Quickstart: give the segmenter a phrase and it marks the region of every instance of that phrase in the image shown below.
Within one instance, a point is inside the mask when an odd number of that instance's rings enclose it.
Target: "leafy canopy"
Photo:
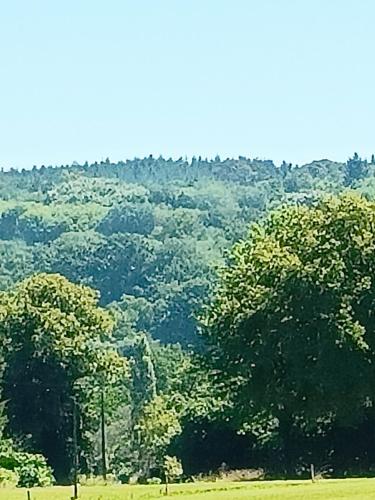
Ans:
[[[340,198],[328,198],[312,207],[302,206],[285,207],[272,213],[263,223],[253,225],[248,238],[235,245],[231,253],[213,304],[208,310],[204,320],[205,334],[211,345],[211,353],[218,377],[222,380],[230,394],[235,418],[248,429],[259,424],[259,417],[269,426],[287,415],[308,426],[336,419],[352,421],[361,417],[373,400],[374,389],[375,337],[374,309],[375,301],[375,204],[348,193]]]
[[[112,320],[109,312],[98,307],[98,293],[87,287],[73,284],[60,275],[41,274],[28,278],[8,293],[2,293],[0,304],[1,323],[0,330],[4,367],[2,384],[4,399],[8,401],[7,406],[8,427],[11,434],[28,441],[27,445],[33,452],[41,452],[48,458],[58,477],[67,477],[71,463],[72,453],[71,444],[73,399],[79,407],[80,419],[80,447],[83,452],[89,450],[88,433],[96,425],[97,413],[93,407],[98,387],[109,382],[113,388],[127,377],[128,361],[119,356],[111,340]]]

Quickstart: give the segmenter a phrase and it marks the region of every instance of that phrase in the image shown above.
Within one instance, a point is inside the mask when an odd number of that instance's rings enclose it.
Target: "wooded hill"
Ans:
[[[91,164],[36,168],[20,171],[13,170],[0,172],[0,289],[5,290],[20,279],[39,272],[60,273],[73,282],[86,284],[100,291],[101,304],[124,311],[131,328],[148,332],[154,338],[167,343],[195,344],[197,340],[195,314],[209,297],[215,278],[215,267],[222,262],[224,251],[247,233],[248,225],[282,203],[308,203],[326,193],[338,193],[348,188],[357,190],[371,197],[375,192],[375,162],[362,161],[356,154],[347,163],[339,163],[323,160],[299,167],[284,163],[277,168],[272,161],[251,160],[246,158],[205,160],[193,158],[191,162],[151,157],[116,163],[104,162]]]
[[[98,473],[100,469],[99,435],[100,391],[105,386],[109,470],[123,481],[132,476],[149,477],[168,453],[179,455],[187,473],[214,470],[224,461],[232,467],[267,465],[277,471],[282,468],[275,452],[289,454],[289,472],[300,464],[299,450],[315,450],[319,456],[328,457],[334,441],[341,442],[347,431],[334,423],[332,438],[321,445],[321,434],[298,433],[293,454],[281,439],[282,433],[262,432],[262,436],[277,436],[265,445],[255,424],[247,437],[240,434],[232,411],[239,415],[253,403],[239,397],[234,404],[217,389],[231,383],[230,377],[216,385],[207,367],[211,361],[206,342],[199,334],[197,317],[205,306],[213,303],[219,268],[228,261],[227,252],[238,241],[247,236],[250,225],[281,205],[312,206],[325,195],[354,190],[371,199],[375,197],[375,158],[368,162],[355,155],[346,162],[316,161],[301,167],[248,158],[206,160],[194,157],[190,162],[152,157],[116,163],[105,162],[0,172],[0,279],[4,372],[1,383],[2,397],[9,401],[4,409],[3,435],[19,441],[25,450],[44,453],[59,480],[67,481],[73,461],[70,439],[72,426],[72,398],[76,396],[76,377],[86,377],[85,385],[78,388],[82,429],[79,438],[81,471]],[[223,298],[224,310],[231,310],[231,287]],[[355,453],[349,444],[343,462],[352,464]],[[287,433],[289,437],[296,420],[289,415]],[[99,305],[94,292],[74,285],[86,285],[99,292]],[[227,331],[225,325],[216,328],[218,339]],[[355,431],[362,440],[367,434],[360,425]],[[232,367],[230,347],[224,357]],[[266,429],[273,419],[260,418]],[[371,210],[358,205],[356,214]],[[238,409],[235,405],[244,400],[246,405]],[[124,368],[117,356],[117,352],[123,356]],[[305,440],[315,439],[314,444],[307,446]],[[259,265],[256,272],[261,276],[263,265]],[[25,383],[25,365],[30,372]],[[281,240],[289,253],[288,241]],[[245,286],[243,300],[247,311]],[[232,405],[231,417],[226,411]],[[237,322],[235,310],[231,317]],[[220,306],[214,320],[220,316]]]

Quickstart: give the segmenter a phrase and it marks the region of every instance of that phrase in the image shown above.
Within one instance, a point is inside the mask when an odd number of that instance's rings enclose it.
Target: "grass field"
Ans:
[[[320,500],[375,499],[375,479],[346,479],[344,480],[324,480],[313,484],[307,481],[280,481],[241,483],[218,482],[212,483],[199,483],[179,485],[171,485],[170,490],[170,498],[185,498],[191,500],[243,500],[247,499],[272,500]],[[109,486],[105,487],[92,486],[80,488],[80,498],[84,500],[151,500],[163,498],[162,488],[158,486]],[[72,493],[72,489],[68,487],[53,487],[55,488],[31,489],[31,500],[70,500]],[[22,489],[1,489],[0,494],[0,500],[27,500],[27,491]]]

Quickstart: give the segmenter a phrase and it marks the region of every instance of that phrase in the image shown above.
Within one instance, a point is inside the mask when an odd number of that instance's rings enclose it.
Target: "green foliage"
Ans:
[[[229,424],[232,443],[234,428],[257,437],[258,449],[249,451],[247,457],[270,445],[280,457],[291,426],[298,443],[307,436],[331,435],[333,441],[340,441],[339,425],[354,424],[360,434],[372,420],[371,412],[372,350],[370,319],[365,312],[372,309],[371,244],[372,222],[364,226],[369,211],[358,201],[329,201],[316,205],[325,193],[341,193],[347,186],[374,200],[375,165],[355,155],[346,162],[317,161],[298,167],[285,162],[278,168],[270,161],[243,158],[220,160],[193,158],[191,162],[151,157],[116,163],[109,162],[0,173],[0,291],[0,336],[3,379],[1,399],[9,399],[7,431],[29,451],[43,451],[60,476],[71,467],[72,396],[78,398],[80,461],[81,470],[99,473],[99,416],[101,390],[105,387],[110,466],[121,478],[153,474],[152,468],[166,453],[179,455],[177,435],[190,431],[188,449],[213,425],[218,435]],[[217,280],[217,266],[230,265],[220,288],[221,304],[215,303],[209,321],[209,349],[198,332],[197,317],[203,307],[211,304]],[[250,239],[246,239],[248,225],[284,203],[292,205],[252,229]],[[49,280],[43,273],[59,273],[76,284],[78,289],[54,276]],[[87,285],[99,291],[103,310],[97,307],[99,297],[80,285]],[[32,278],[14,290],[15,283],[40,272],[42,277]],[[217,448],[211,457],[216,467],[220,453]],[[57,463],[52,456],[68,457],[65,463]],[[216,379],[206,373],[213,364]],[[116,351],[131,361],[122,363]],[[227,250],[243,239],[227,257]],[[358,390],[358,378],[364,379]],[[44,422],[56,422],[53,428]]]
[[[97,204],[101,206],[111,207],[116,204],[126,200],[130,201],[135,198],[143,199],[148,191],[145,187],[107,179],[91,177],[75,173],[65,173],[62,182],[53,185],[52,189],[47,192],[46,200],[48,204],[55,203],[59,204],[66,203],[76,205]]]
[[[139,412],[144,406],[146,404],[155,399],[156,395],[156,380],[153,356],[149,341],[144,333],[137,336],[132,351],[132,381],[133,385],[132,390],[132,398],[133,416]]]
[[[0,471],[8,470],[8,479],[6,473],[0,474],[6,480],[14,482],[17,478],[16,486],[29,488],[38,486],[45,487],[52,485],[54,481],[51,468],[48,465],[45,458],[39,454],[33,454],[22,452],[17,452],[12,450],[10,451],[0,453]]]
[[[116,233],[106,238],[92,231],[84,233],[66,233],[49,245],[45,252],[39,254],[37,265],[38,269],[46,269],[50,272],[57,272],[77,283],[83,283],[99,290],[102,303],[108,303],[118,299],[124,294],[140,295],[147,286],[153,263],[152,247],[142,236],[138,235]],[[60,258],[64,254],[64,259]]]
[[[262,224],[253,226],[247,239],[237,244],[231,253],[213,304],[207,314],[205,322],[207,339],[212,343],[212,356],[218,371],[222,373],[233,404],[233,417],[253,431],[254,417],[263,415],[263,427],[268,430],[273,418],[277,418],[277,424],[280,429],[284,422],[294,421],[295,425],[322,429],[334,421],[354,424],[359,422],[373,401],[374,327],[372,316],[375,288],[375,210],[372,204],[351,194],[338,198],[329,198],[312,207],[286,207],[271,214]]]
[[[98,226],[98,231],[106,235],[109,235],[115,233],[135,233],[144,235],[148,235],[153,231],[155,224],[152,209],[148,205],[132,202],[134,203],[124,203],[115,207],[103,218]]]
[[[366,160],[362,160],[357,153],[354,153],[353,158],[349,158],[347,162],[346,171],[346,183],[351,186],[353,182],[366,177],[368,172],[367,173],[368,166]]]
[[[48,457],[58,477],[66,476],[69,472],[72,451],[71,440],[73,396],[78,403],[80,408],[80,441],[82,452],[89,449],[87,433],[95,423],[92,407],[97,386],[105,381],[115,385],[117,380],[124,380],[127,374],[127,361],[119,357],[111,340],[112,321],[108,312],[97,307],[97,293],[81,285],[74,285],[62,276],[44,274],[31,277],[3,296],[1,302],[2,319],[0,333],[3,342],[4,368],[2,385],[4,397],[7,401],[8,430],[14,435],[26,438],[30,449],[40,451]]]
[[[181,428],[178,415],[175,409],[170,407],[167,399],[161,396],[157,396],[152,400],[146,404],[136,427],[136,431],[138,434],[140,448],[144,454],[149,454],[154,448],[161,457],[162,452],[168,445],[171,441],[173,437],[177,435],[181,432]]]
[[[168,455],[164,457],[163,467],[166,478],[167,477],[169,481],[171,481],[175,480],[183,475],[183,468],[181,463],[178,459],[177,457]]]
[[[267,189],[268,183],[277,179],[278,189],[282,193],[281,177],[272,162],[264,162],[242,158],[227,161],[194,159],[189,165],[181,159],[177,161],[150,158],[115,164],[106,162],[57,168],[45,168],[19,173],[15,171],[0,173],[0,178],[7,187],[0,199],[0,240],[14,243],[18,258],[10,257],[3,276],[0,271],[0,287],[5,290],[15,282],[35,272],[60,273],[77,283],[86,284],[100,290],[103,305],[120,299],[124,295],[146,300],[152,308],[152,317],[147,326],[147,333],[166,342],[197,343],[197,325],[195,317],[203,302],[208,301],[214,273],[212,268],[221,258],[221,252],[245,232],[248,221],[258,217],[266,210],[271,196],[275,199],[275,185]]]
[[[0,488],[9,488],[17,486],[19,482],[19,475],[14,471],[0,467]]]
[[[353,166],[364,162],[355,156],[345,164],[322,160],[297,168],[284,163],[279,169],[270,161],[251,160],[243,157],[223,160],[195,158],[189,163],[181,159],[176,161],[150,157],[115,164],[108,162],[17,172],[0,172],[0,180],[7,189],[0,192],[0,239],[9,243],[4,249],[6,262],[4,272],[0,272],[0,288],[6,289],[17,281],[35,272],[61,273],[71,280],[100,290],[102,305],[117,301],[125,294],[130,300],[143,298],[152,310],[145,327],[136,327],[165,342],[179,342],[184,345],[199,345],[196,316],[202,305],[209,302],[215,278],[214,267],[221,263],[223,252],[246,234],[248,224],[282,202],[308,203],[324,192],[338,192],[347,185],[348,172],[352,170],[350,185],[354,186],[375,174],[370,164],[358,174]]]
[[[33,254],[25,243],[21,240],[16,240],[10,241],[4,240],[0,240],[0,289],[4,291],[12,287],[17,282],[34,273],[34,258]]]
[[[5,240],[10,239],[22,239],[28,244],[32,244],[38,242],[46,242],[57,238],[66,228],[64,224],[59,222],[58,218],[48,221],[47,221],[38,215],[30,216],[25,213],[26,211],[24,207],[18,206],[15,208],[7,211],[2,214],[0,220],[0,237]]]

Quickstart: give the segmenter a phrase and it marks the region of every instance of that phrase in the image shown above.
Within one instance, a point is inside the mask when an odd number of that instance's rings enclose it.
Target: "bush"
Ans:
[[[147,479],[147,484],[152,485],[159,485],[163,482],[162,481],[159,477],[152,477]]]
[[[219,477],[218,473],[210,472],[206,473],[200,473],[196,475],[190,477],[191,482],[216,482],[219,478]]]
[[[15,487],[18,485],[19,480],[19,476],[17,472],[0,467],[0,488],[4,488]]]
[[[263,480],[265,476],[265,473],[263,469],[241,469],[229,470],[221,468],[218,471],[205,474],[200,474],[193,476],[192,480],[195,482],[214,482],[219,480],[223,480],[231,482],[251,481],[256,480]]]
[[[219,470],[219,478],[229,482],[247,481],[260,480],[264,479],[264,473],[263,469],[237,469],[233,470]]]
[[[176,456],[168,456],[168,455],[164,457],[164,472],[169,481],[171,481],[175,480],[183,475],[183,468],[181,463]]]
[[[81,474],[78,478],[79,483],[83,486],[103,486],[117,484],[120,482],[116,479],[116,476],[112,474],[107,474],[106,480],[104,480],[102,476],[90,475]]]
[[[52,470],[48,465],[45,458],[39,454],[34,454],[10,450],[5,452],[0,453],[0,468],[2,468],[15,473],[19,477],[17,485],[19,487],[32,487],[37,486],[44,487],[52,485],[54,481]]]

